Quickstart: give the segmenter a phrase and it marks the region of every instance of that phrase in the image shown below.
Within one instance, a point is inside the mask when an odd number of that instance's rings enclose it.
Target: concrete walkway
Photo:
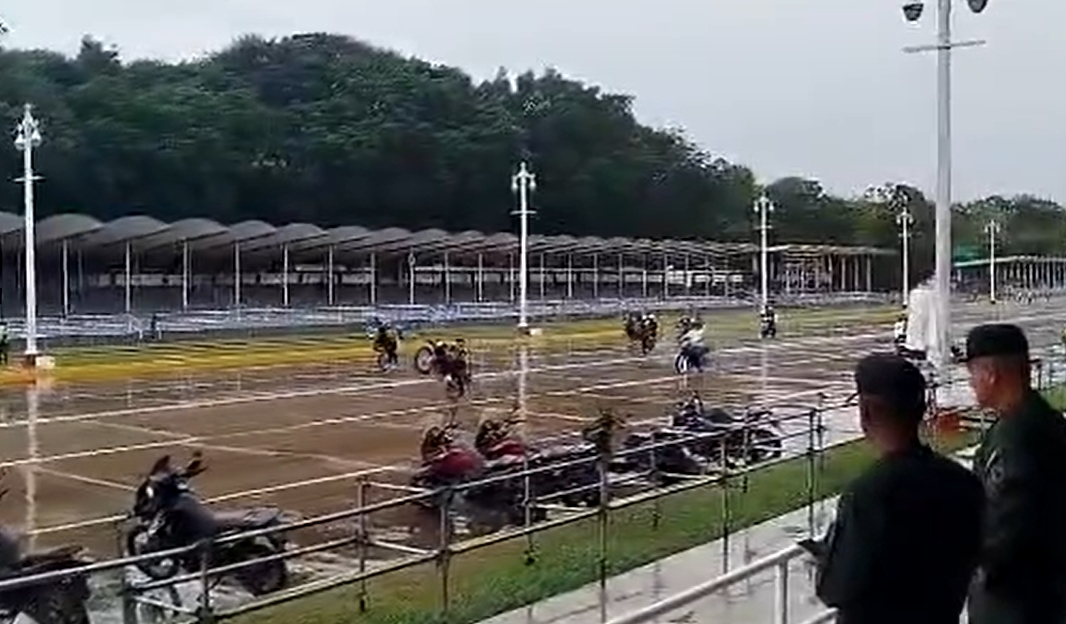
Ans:
[[[826,530],[835,510],[836,498],[818,502],[722,539],[685,551],[609,579],[602,589],[598,583],[486,620],[481,624],[596,624],[654,603],[676,593],[781,550],[808,536],[820,537]],[[750,624],[774,621],[774,572],[770,570],[662,618],[657,622],[684,624]],[[791,562],[789,574],[789,622],[801,622],[825,610],[813,593],[814,568],[809,561],[800,558]],[[967,465],[974,449],[967,449],[959,453],[958,460]]]

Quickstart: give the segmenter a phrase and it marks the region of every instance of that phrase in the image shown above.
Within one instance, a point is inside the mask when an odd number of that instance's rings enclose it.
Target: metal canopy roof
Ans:
[[[516,253],[519,239],[509,232],[487,233],[471,230],[455,233],[434,229],[415,231],[394,227],[375,230],[355,225],[338,227],[325,230],[313,224],[295,223],[279,227],[255,219],[227,226],[206,218],[190,218],[168,224],[144,215],[129,216],[103,223],[90,216],[70,213],[51,216],[38,222],[36,234],[39,247],[69,240],[76,248],[89,252],[105,252],[128,244],[138,252],[174,252],[179,243],[187,242],[192,253],[217,257],[231,255],[235,244],[239,243],[242,254],[267,257],[276,254],[280,259],[282,247],[288,246],[291,259],[322,261],[329,249],[333,249],[336,258],[350,260],[369,254],[434,256],[446,253],[455,258]],[[668,262],[676,263],[682,256],[710,256],[757,253],[760,247],[751,243],[724,243],[701,240],[659,240],[560,235],[531,235],[529,253],[585,256],[596,254],[647,254],[667,257]],[[896,251],[867,247],[854,247],[805,244],[785,244],[771,247],[770,252],[794,255],[892,255]],[[0,211],[0,238],[8,250],[22,245],[22,216]]]

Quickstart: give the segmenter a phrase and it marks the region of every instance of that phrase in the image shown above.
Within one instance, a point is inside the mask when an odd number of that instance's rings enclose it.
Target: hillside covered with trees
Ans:
[[[710,155],[678,133],[646,127],[634,120],[631,96],[606,93],[551,71],[510,77],[502,70],[495,79],[478,83],[460,70],[411,59],[339,35],[313,34],[270,40],[249,36],[199,61],[177,64],[140,60],[125,63],[117,52],[88,37],[74,59],[49,51],[0,50],[0,119],[13,128],[24,101],[34,103],[46,137],[38,153],[40,214],[80,211],[105,219],[138,212],[166,220],[205,215],[225,223],[254,218],[280,223],[306,221],[326,226],[348,224],[498,231],[512,229],[510,176],[519,157],[528,157],[538,177],[534,230],[543,233],[750,240],[753,235],[752,201],[759,190],[752,170]],[[916,189],[893,182],[893,201],[833,197],[815,180],[786,177],[765,189],[777,205],[773,233],[777,240],[898,246],[895,211],[907,204],[917,220],[914,245],[919,264],[932,253],[932,207]],[[1033,197],[992,198],[957,207],[956,239],[961,247],[984,248],[983,223],[993,215],[1002,220],[1006,253],[1063,253],[1066,228],[1062,207]],[[20,212],[19,186],[0,184],[0,208]],[[0,167],[12,177],[21,169],[18,152],[0,148]]]

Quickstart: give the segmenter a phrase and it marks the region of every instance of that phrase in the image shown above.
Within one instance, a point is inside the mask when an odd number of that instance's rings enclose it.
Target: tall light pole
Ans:
[[[951,37],[951,22],[952,0],[937,0],[937,42],[932,45],[914,46],[903,48],[906,53],[937,51],[937,169],[935,227],[935,314],[940,361],[936,363],[939,368],[945,369],[951,362],[950,337],[950,299],[952,251],[951,244],[951,54],[954,48],[984,45],[985,41],[966,41],[952,42]],[[909,0],[903,6],[904,17],[911,22],[916,22],[922,17],[924,2]],[[981,13],[987,5],[988,0],[967,0],[969,6],[974,13]]]
[[[524,331],[528,330],[528,218],[531,213],[529,209],[529,196],[536,188],[535,176],[529,170],[527,163],[523,161],[520,165],[519,170],[512,178],[512,191],[518,195],[519,201],[519,209],[511,214],[518,215],[520,221],[519,248],[519,312],[518,329]]]
[[[15,147],[23,152],[24,175],[17,181],[23,182],[24,196],[24,234],[26,287],[25,322],[25,357],[28,365],[35,366],[38,353],[37,338],[36,309],[37,305],[36,284],[35,247],[34,181],[38,179],[33,173],[33,151],[42,141],[39,125],[32,113],[32,105],[25,104],[23,117],[17,128]]]
[[[896,222],[900,227],[900,233],[902,244],[902,301],[905,306],[909,293],[909,241],[911,234],[911,227],[914,223],[914,219],[905,206],[896,216]]]
[[[773,203],[764,195],[760,195],[754,205],[754,210],[759,216],[760,248],[761,307],[760,312],[765,313],[768,305],[769,278],[768,271],[768,245],[769,215],[774,209]]]
[[[990,219],[985,226],[984,230],[989,239],[989,292],[990,302],[994,304],[997,300],[996,293],[996,238],[1001,229],[999,223],[994,219]]]

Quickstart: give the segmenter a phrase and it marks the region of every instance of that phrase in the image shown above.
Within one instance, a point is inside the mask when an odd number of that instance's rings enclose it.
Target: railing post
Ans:
[[[441,507],[440,528],[440,544],[437,561],[440,574],[440,581],[442,621],[447,622],[449,618],[450,600],[449,581],[451,550],[451,507],[455,497],[454,489],[449,485],[444,492],[443,503]]]
[[[608,569],[607,544],[609,492],[608,472],[610,456],[601,450],[597,463],[599,480],[599,505],[597,518],[599,543],[599,563],[598,568],[601,621],[606,621],[607,590],[606,588]]]
[[[358,605],[360,613],[365,613],[368,607],[368,597],[367,582],[365,578],[369,535],[368,528],[367,514],[362,512],[359,516],[357,541],[358,551],[358,565],[360,578]],[[360,509],[366,506],[369,485],[365,477],[361,477],[358,483],[357,496],[357,505]]]
[[[209,624],[214,622],[214,616],[212,610],[210,594],[210,577],[209,573],[211,561],[210,554],[212,549],[210,540],[204,540],[199,545],[200,551],[199,555],[201,568],[200,575],[201,590],[200,605],[197,614],[197,621],[201,624]]]
[[[722,556],[723,572],[728,572],[730,568],[730,544],[729,540],[731,526],[730,517],[729,476],[728,433],[719,433],[720,475],[720,484],[722,499],[721,530]]]
[[[789,585],[788,581],[789,569],[789,561],[786,560],[779,563],[775,566],[775,605],[774,624],[788,624],[789,618]]]
[[[527,447],[523,452],[524,491],[524,498],[523,502],[524,510],[524,524],[527,529],[533,524],[532,511],[536,501],[532,491],[529,460],[529,450]],[[532,565],[536,560],[536,553],[535,544],[532,531],[526,534],[527,540],[526,549],[524,555],[526,565]]]
[[[123,567],[119,569],[120,595],[123,624],[137,624],[138,619],[136,602],[132,594],[133,590],[129,581],[127,568]],[[123,526],[123,521],[120,521],[115,524],[117,546],[116,551],[119,557],[126,553]]]

